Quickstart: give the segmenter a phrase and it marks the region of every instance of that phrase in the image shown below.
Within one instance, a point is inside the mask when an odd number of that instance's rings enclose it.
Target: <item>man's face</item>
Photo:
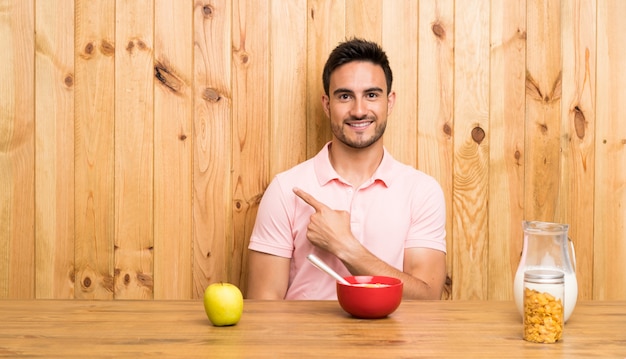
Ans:
[[[370,62],[362,61],[353,61],[337,68],[330,76],[329,96],[324,95],[322,99],[324,110],[329,118],[333,135],[340,141],[351,148],[365,148],[377,142],[384,133],[387,121],[387,116],[391,113],[395,99],[394,91],[387,95],[387,88],[385,76],[381,67]]]

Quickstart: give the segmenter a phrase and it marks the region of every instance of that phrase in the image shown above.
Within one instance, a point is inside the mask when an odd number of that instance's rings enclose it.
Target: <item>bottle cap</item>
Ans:
[[[549,284],[564,283],[564,273],[560,271],[556,270],[528,270],[524,272],[524,280],[532,283]]]

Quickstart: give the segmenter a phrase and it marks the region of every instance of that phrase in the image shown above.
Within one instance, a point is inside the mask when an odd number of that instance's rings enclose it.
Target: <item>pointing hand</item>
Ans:
[[[352,234],[350,224],[350,213],[342,210],[333,210],[323,203],[319,201],[308,193],[298,188],[293,189],[295,194],[312,207],[315,211],[310,218],[310,222],[307,228],[307,239],[315,246],[330,252],[336,254],[346,247],[350,240],[355,240]]]

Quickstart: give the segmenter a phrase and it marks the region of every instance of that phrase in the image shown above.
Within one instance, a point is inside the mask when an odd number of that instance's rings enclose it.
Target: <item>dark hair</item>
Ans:
[[[391,87],[393,78],[392,73],[386,53],[383,50],[377,43],[358,38],[353,38],[339,44],[330,54],[324,67],[322,76],[324,91],[329,96],[330,78],[331,74],[337,68],[347,63],[355,61],[366,61],[381,66],[385,75],[387,87],[387,93],[391,92]]]

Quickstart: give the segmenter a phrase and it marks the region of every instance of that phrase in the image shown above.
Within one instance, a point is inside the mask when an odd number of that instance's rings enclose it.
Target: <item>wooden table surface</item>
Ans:
[[[362,320],[353,318],[344,313],[336,301],[245,301],[243,319],[234,327],[213,327],[207,319],[201,301],[152,301],[0,300],[0,357],[58,358],[130,358],[147,357],[170,358],[255,358],[259,357],[288,358],[316,357],[329,358],[561,358],[626,358],[626,301],[605,301],[579,302],[565,329],[562,341],[555,344],[535,344],[522,340],[522,323],[512,301],[404,301],[395,313],[386,319]]]

